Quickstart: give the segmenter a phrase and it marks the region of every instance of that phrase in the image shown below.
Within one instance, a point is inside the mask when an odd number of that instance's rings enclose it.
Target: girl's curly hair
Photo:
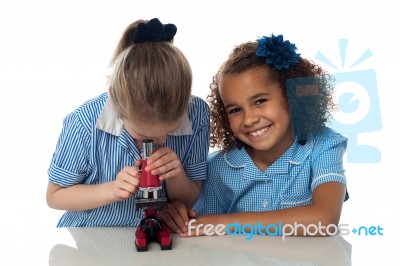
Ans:
[[[210,147],[218,147],[227,150],[241,143],[234,135],[230,127],[228,117],[219,93],[219,84],[225,75],[234,75],[242,73],[251,69],[262,67],[266,69],[267,80],[273,83],[276,82],[281,86],[283,95],[288,103],[293,107],[293,101],[288,101],[288,91],[287,87],[288,81],[304,78],[317,78],[318,91],[317,95],[313,95],[311,103],[308,99],[306,108],[297,107],[297,112],[301,112],[301,126],[294,130],[296,136],[300,137],[299,141],[305,141],[301,132],[314,132],[319,129],[323,128],[331,116],[330,112],[335,106],[332,99],[332,95],[333,87],[332,83],[333,77],[329,75],[320,66],[309,60],[301,58],[297,64],[291,66],[287,69],[276,70],[273,66],[265,64],[265,59],[256,55],[258,42],[248,42],[234,47],[228,58],[222,65],[214,77],[210,86],[211,92],[207,97],[207,101],[210,105],[211,117],[210,131],[211,135]]]

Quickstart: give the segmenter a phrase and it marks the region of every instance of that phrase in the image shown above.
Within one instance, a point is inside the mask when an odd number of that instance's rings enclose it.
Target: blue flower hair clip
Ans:
[[[133,41],[134,43],[153,42],[171,41],[174,37],[177,31],[177,27],[173,24],[169,24],[163,25],[156,17],[145,23],[140,23],[137,28]]]
[[[257,40],[258,44],[258,47],[256,51],[256,55],[260,57],[266,57],[266,63],[273,66],[278,70],[287,69],[291,66],[297,64],[301,58],[299,53],[296,53],[297,48],[296,48],[295,44],[290,43],[288,40],[283,41],[283,36],[279,35],[275,36],[273,34],[269,37],[265,36]]]

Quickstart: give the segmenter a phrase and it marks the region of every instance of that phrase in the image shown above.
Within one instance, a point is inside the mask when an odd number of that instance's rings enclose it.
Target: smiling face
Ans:
[[[282,94],[282,90],[277,83],[272,83],[267,81],[266,69],[262,67],[257,67],[238,74],[229,74],[224,76],[219,85],[219,92],[229,119],[230,127],[235,136],[248,146],[247,148],[251,156],[265,159],[271,163],[274,161],[288,149],[293,142],[293,138],[290,125],[290,117],[287,103]]]

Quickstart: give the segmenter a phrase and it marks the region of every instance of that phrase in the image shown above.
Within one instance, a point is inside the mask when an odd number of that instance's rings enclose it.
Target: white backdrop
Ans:
[[[399,148],[397,138],[400,134],[397,116],[400,85],[398,71],[399,54],[396,29],[400,23],[398,2],[385,0],[360,3],[353,1],[283,1],[242,0],[220,1],[215,0],[191,1],[125,1],[81,0],[59,1],[41,0],[1,0],[0,5],[0,149],[0,203],[3,214],[0,223],[1,235],[11,234],[13,227],[47,228],[55,226],[62,213],[48,208],[45,201],[45,193],[47,182],[47,170],[65,116],[84,101],[105,91],[105,77],[109,60],[122,32],[128,24],[139,18],[149,19],[157,17],[164,23],[174,23],[179,28],[174,42],[187,56],[192,65],[194,76],[193,93],[205,99],[213,75],[235,45],[270,33],[283,34],[285,38],[296,44],[302,56],[315,60],[319,51],[338,69],[321,62],[332,73],[342,73],[354,71],[373,70],[376,76],[372,79],[375,101],[367,108],[373,108],[378,116],[368,120],[367,124],[383,124],[380,129],[355,129],[356,143],[374,146],[380,153],[380,159],[374,162],[346,163],[350,200],[344,204],[341,223],[349,224],[350,229],[362,226],[379,226],[383,228],[383,236],[359,236],[353,233],[345,238],[353,245],[353,265],[377,264],[387,256],[395,258],[395,241],[398,236],[397,225],[400,220],[398,212],[399,197],[398,190],[393,183],[397,175],[395,169],[397,161],[395,150]],[[366,51],[370,56],[355,66],[351,67]],[[347,50],[339,47],[339,40],[347,40]],[[360,105],[367,100],[362,92],[358,97]]]

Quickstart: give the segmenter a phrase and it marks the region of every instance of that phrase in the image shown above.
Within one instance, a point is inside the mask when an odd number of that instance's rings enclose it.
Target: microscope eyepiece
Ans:
[[[153,152],[153,140],[151,139],[146,139],[144,140],[143,141],[143,159],[148,159],[146,158],[150,157]]]

